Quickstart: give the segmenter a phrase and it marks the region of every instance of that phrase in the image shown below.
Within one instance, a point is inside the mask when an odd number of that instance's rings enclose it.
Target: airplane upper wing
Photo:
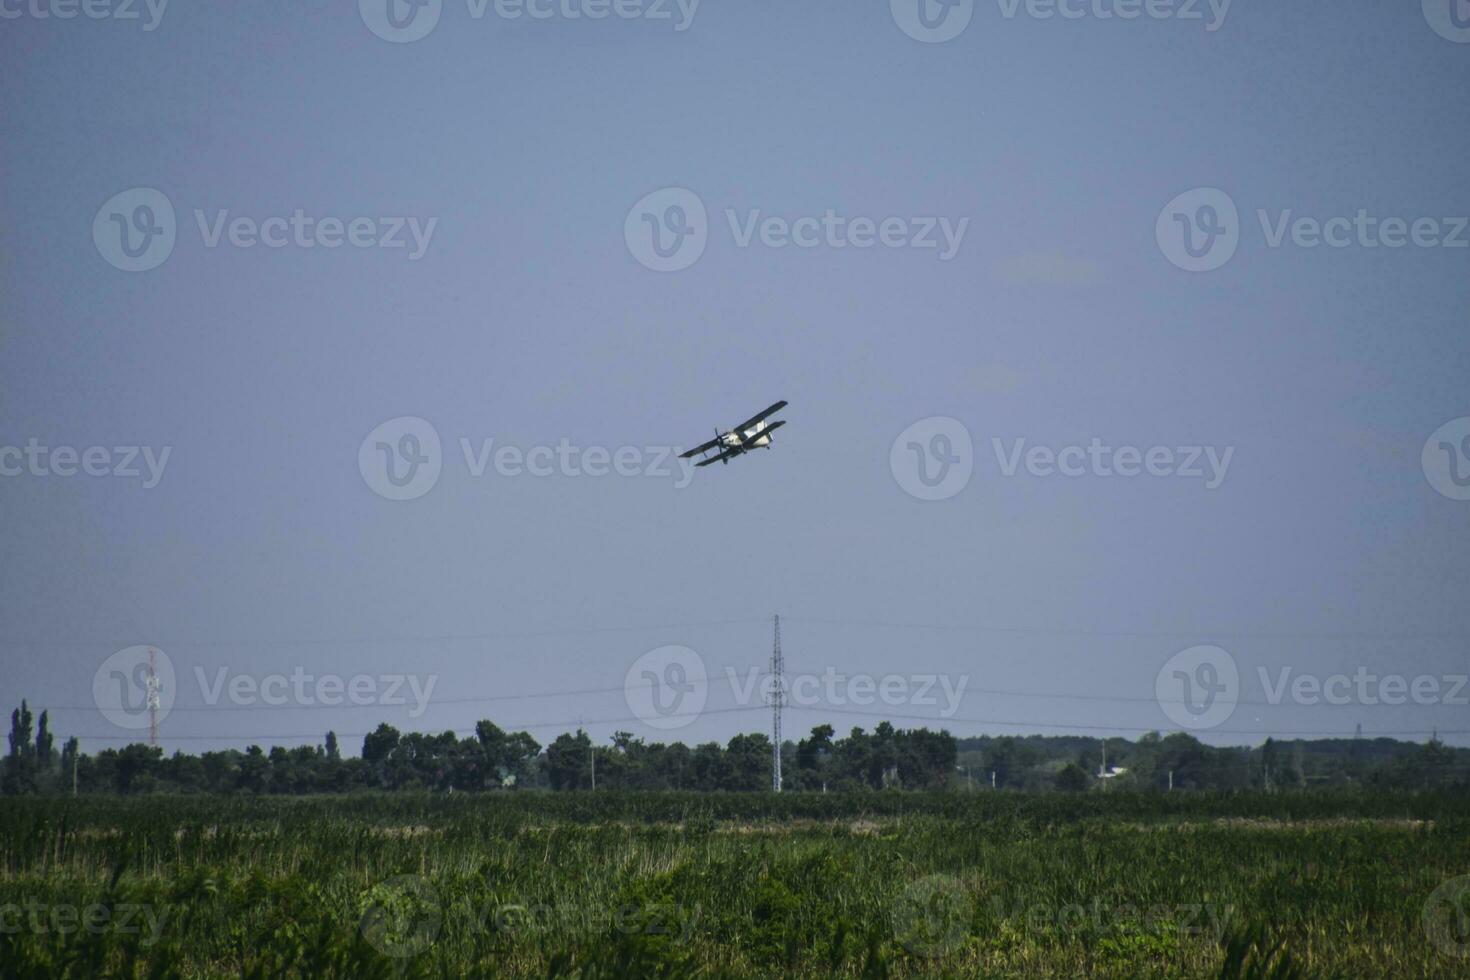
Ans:
[[[748,445],[761,437],[768,436],[783,425],[785,424],[785,420],[779,420],[770,424],[759,431],[747,434],[742,430],[741,439],[742,445]]]
[[[788,402],[783,400],[774,404],[765,410],[736,427],[734,431],[743,433],[744,431],[779,411],[787,406]]]
[[[686,459],[707,451],[719,445],[719,440],[715,439],[682,453],[679,458]]]

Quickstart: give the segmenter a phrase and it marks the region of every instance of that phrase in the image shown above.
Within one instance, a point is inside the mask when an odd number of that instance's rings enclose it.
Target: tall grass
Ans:
[[[174,797],[4,801],[0,806],[0,976],[868,976],[1125,977],[1466,976],[1470,962],[1425,934],[1425,902],[1440,883],[1470,871],[1465,800],[1446,796],[1090,795],[1078,796],[872,794],[868,795],[505,794],[473,797],[377,795],[301,799]]]

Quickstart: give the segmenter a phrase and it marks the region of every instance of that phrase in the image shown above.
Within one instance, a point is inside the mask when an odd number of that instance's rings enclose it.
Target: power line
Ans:
[[[1354,734],[1348,731],[1258,730],[1215,728],[1195,731],[1148,726],[1093,725],[1039,720],[1016,721],[958,716],[940,717],[891,711],[823,706],[790,706],[799,711],[879,718],[887,720],[922,721],[938,727],[956,723],[985,726],[1135,733],[1159,732],[1163,734],[1263,736],[1280,737],[1349,738]],[[172,735],[170,741],[266,741],[274,739],[314,739],[322,736],[321,732],[305,733],[276,733],[260,735]],[[675,713],[666,717],[695,719],[708,715],[718,715],[766,709],[764,704],[705,709],[699,712]],[[1362,732],[1364,737],[1423,736],[1429,731],[1422,728],[1410,730],[1387,730]],[[584,724],[616,724],[643,721],[638,715],[575,721],[579,728]],[[575,722],[555,721],[512,726],[514,730],[566,729]],[[130,741],[137,736],[80,735],[79,738],[112,741]],[[475,734],[474,728],[421,732],[426,735],[438,735],[448,731],[462,738]],[[1439,729],[1439,734],[1470,735],[1470,729]],[[370,733],[337,732],[341,738],[361,738]],[[1045,732],[1037,731],[1035,735],[1045,738]]]
[[[955,693],[962,697],[969,694],[1010,697],[1148,704],[1187,704],[1190,699],[1004,688],[971,687],[967,684]],[[491,695],[434,696],[428,699],[429,706],[488,703],[626,692],[626,684],[613,686]],[[407,701],[395,705],[379,702],[340,704],[276,704],[176,705],[167,710],[169,714],[182,712],[287,711],[332,709],[345,710],[405,706]],[[1300,705],[1283,698],[1274,701],[1267,699],[1235,698],[1233,704],[1263,707],[1404,707],[1408,705],[1350,703],[1338,705],[1327,703]],[[37,702],[37,707],[52,711],[97,711],[96,704],[56,704]],[[714,684],[723,679],[732,680],[728,669],[725,677],[701,675],[686,678],[686,682],[703,682]],[[815,677],[821,675],[814,671],[798,670],[798,674]],[[1418,705],[1419,707],[1452,706],[1446,705]],[[833,674],[844,678],[858,675]]]
[[[1470,640],[1470,631],[1295,631],[1198,629],[1182,630],[1152,630],[916,622],[787,616],[788,623],[865,628],[1111,638],[1328,640],[1332,639],[1397,640]],[[578,627],[535,630],[405,634],[302,639],[281,638],[223,639],[176,637],[153,637],[154,646],[210,647],[271,646],[283,647],[360,645],[379,646],[400,643],[542,638],[546,637],[648,632],[676,629],[700,629],[764,623],[761,619],[743,618],[677,623]],[[15,646],[89,647],[115,645],[117,639],[77,639],[0,637],[0,645]]]
[[[954,716],[948,717],[820,706],[795,706],[795,710],[907,720],[917,720],[940,724],[952,722],[1007,727],[1027,727],[1090,731],[1130,732],[1143,733],[1155,732],[1166,733],[1162,726],[1139,726],[1091,725],[1034,720],[1016,721]],[[1346,738],[1353,736],[1351,731],[1248,730],[1240,729],[1210,728],[1201,730],[1169,729],[1168,734],[1179,733],[1194,735],[1299,736]],[[1411,736],[1428,734],[1427,728],[1411,730],[1363,732],[1370,737]],[[1470,729],[1457,730],[1439,729],[1440,734],[1470,735]]]
[[[788,617],[788,623],[845,626],[860,628],[915,629],[948,632],[974,632],[1031,635],[1058,635],[1113,638],[1222,639],[1438,639],[1462,640],[1470,637],[1470,631],[1446,631],[1382,632],[1360,631],[1252,631],[1201,629],[1183,631],[1014,626],[987,624],[951,624],[822,618]]]
[[[646,625],[601,626],[524,631],[497,631],[435,634],[408,634],[305,639],[271,638],[237,639],[230,640],[175,637],[153,638],[153,646],[202,647],[277,646],[283,647],[360,645],[371,646],[418,642],[443,642],[486,639],[525,639],[562,636],[649,632],[679,629],[698,629],[739,625],[762,624],[764,620],[748,618]],[[116,645],[116,638],[91,640],[0,637],[0,645],[15,646],[89,647]]]
[[[493,695],[473,695],[446,697],[433,696],[429,700],[431,705],[469,704],[612,693],[627,693],[627,682],[616,686]],[[371,702],[347,704],[319,704],[177,705],[171,707],[167,713],[194,712],[264,711],[269,710],[293,711],[331,709],[360,709],[405,706],[407,702],[398,705]],[[51,711],[78,711],[95,712],[99,707],[95,704],[44,704],[37,702],[38,708]],[[713,684],[722,678],[708,675],[698,675],[685,678],[685,683],[707,682]]]
[[[967,683],[953,692],[962,697],[969,694],[1006,697],[1148,704],[1192,704],[1188,698],[1162,698],[1150,696],[1092,693],[1077,693],[1044,689],[973,687]],[[432,705],[474,704],[626,692],[626,682],[620,685],[487,695],[433,696],[427,700]],[[271,704],[173,705],[168,712],[205,712],[338,709],[345,710],[396,706],[377,702],[342,704]],[[1268,707],[1401,707],[1407,705],[1325,702],[1314,705],[1301,705],[1286,700],[1284,696],[1276,700],[1239,697],[1232,701],[1237,705]],[[724,676],[704,674],[685,678],[690,683],[704,682],[713,686],[723,679],[736,684],[739,672],[733,667],[726,667]],[[829,666],[820,671],[797,667],[794,673],[798,676],[848,678],[868,675],[863,672],[840,674]],[[53,711],[96,711],[96,704],[60,704],[37,702],[38,706]],[[968,679],[968,672],[950,672],[946,675]],[[747,677],[758,669],[750,666]]]
[[[276,739],[314,739],[323,737],[324,731],[306,733],[274,733],[266,735],[233,734],[185,735],[169,735],[168,741],[266,741]],[[661,718],[688,718],[692,720],[706,715],[765,710],[765,705],[758,704],[704,709],[700,712],[672,713]],[[512,730],[519,731],[559,728],[565,730],[574,723],[570,720],[512,725]],[[623,716],[609,718],[579,719],[575,723],[579,728],[585,724],[617,724],[644,721],[640,716]],[[437,736],[447,732],[460,737],[468,737],[477,733],[474,728],[446,729],[417,732],[427,736]],[[112,741],[136,741],[137,735],[76,735],[79,740],[86,739]],[[340,738],[364,738],[371,732],[337,732],[333,731]]]

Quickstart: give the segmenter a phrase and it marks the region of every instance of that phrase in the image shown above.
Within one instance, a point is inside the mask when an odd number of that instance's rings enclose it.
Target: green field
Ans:
[[[783,976],[1470,977],[1470,897],[1454,879],[1470,873],[1470,800],[1452,795],[878,793],[855,795],[501,793],[482,795],[369,794],[301,799],[190,797],[0,800],[0,974],[7,976]]]

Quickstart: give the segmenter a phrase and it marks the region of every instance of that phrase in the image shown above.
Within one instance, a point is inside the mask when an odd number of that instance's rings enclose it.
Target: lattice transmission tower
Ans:
[[[146,702],[149,714],[149,745],[155,748],[158,744],[158,714],[160,706],[160,684],[156,670],[156,650],[150,646],[149,653],[148,671],[146,682]]]
[[[784,662],[781,646],[781,638],[779,614],[774,616],[774,641],[770,667],[770,686],[768,696],[773,710],[772,723],[773,758],[772,763],[772,790],[778,794],[782,788],[781,752],[782,748],[782,712],[784,704]]]

